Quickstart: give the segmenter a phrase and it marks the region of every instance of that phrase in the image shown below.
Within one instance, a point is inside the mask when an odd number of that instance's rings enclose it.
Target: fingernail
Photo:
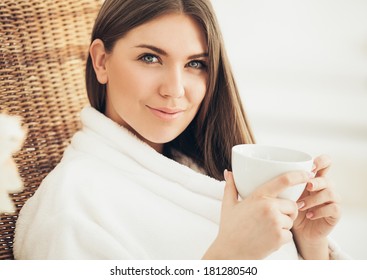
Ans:
[[[306,218],[310,219],[314,216],[313,212],[309,212],[306,214]]]
[[[228,171],[226,168],[224,171],[224,178],[226,182],[228,178]]]
[[[317,187],[317,183],[313,181],[310,181],[308,185],[307,190],[311,191],[315,189]]]
[[[308,172],[309,179],[310,177],[311,179],[315,177],[315,173],[311,172]]]
[[[314,164],[313,163],[312,170],[313,171],[316,169],[316,165]]]
[[[298,202],[297,203],[298,209],[300,209],[304,207],[305,203],[304,201],[300,201]]]

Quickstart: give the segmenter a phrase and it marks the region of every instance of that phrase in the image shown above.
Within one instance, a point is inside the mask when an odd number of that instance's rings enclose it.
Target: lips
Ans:
[[[159,107],[153,107],[147,106],[152,113],[159,118],[165,120],[173,120],[177,118],[184,113],[184,109],[177,108]]]

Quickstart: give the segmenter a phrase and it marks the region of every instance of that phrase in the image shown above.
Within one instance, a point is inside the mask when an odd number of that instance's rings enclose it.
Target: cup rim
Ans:
[[[249,157],[248,155],[241,153],[241,150],[245,148],[255,147],[266,147],[268,148],[281,150],[291,152],[295,152],[301,155],[305,158],[301,160],[292,161],[288,161],[272,159],[268,159],[259,157],[251,157],[251,158],[259,161],[268,162],[273,162],[286,164],[291,162],[292,163],[301,163],[308,162],[313,160],[313,158],[310,154],[296,149],[279,146],[274,145],[262,144],[239,144],[232,147],[232,153],[236,153],[241,156],[245,157]]]

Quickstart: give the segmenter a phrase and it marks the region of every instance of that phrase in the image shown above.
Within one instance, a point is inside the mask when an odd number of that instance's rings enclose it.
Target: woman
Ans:
[[[326,238],[340,218],[338,201],[325,175],[331,164],[326,156],[315,159],[315,178],[304,172],[289,172],[267,183],[243,200],[239,200],[230,170],[231,164],[230,156],[232,146],[241,143],[255,143],[244,112],[224,48],[223,42],[211,4],[206,0],[151,0],[147,1],[125,0],[105,0],[95,23],[86,70],[86,84],[91,107],[85,108],[81,115],[83,127],[73,138],[60,164],[49,174],[35,194],[22,209],[17,225],[14,252],[16,258],[65,259],[245,259],[280,258],[328,259],[338,257],[338,253]],[[307,188],[298,203],[277,198],[277,194],[284,188],[308,181]]]

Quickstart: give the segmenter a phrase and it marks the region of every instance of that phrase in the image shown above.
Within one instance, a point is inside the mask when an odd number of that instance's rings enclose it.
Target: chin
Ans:
[[[165,144],[175,139],[178,136],[170,137],[165,137],[159,136],[161,137],[155,137],[148,139],[147,140],[152,143],[159,144]]]
[[[166,133],[161,131],[159,134],[156,133],[148,135],[151,137],[146,137],[144,138],[153,143],[160,144],[164,144],[169,142],[173,140],[179,136],[180,134],[180,132],[175,133],[171,132],[166,132]]]

